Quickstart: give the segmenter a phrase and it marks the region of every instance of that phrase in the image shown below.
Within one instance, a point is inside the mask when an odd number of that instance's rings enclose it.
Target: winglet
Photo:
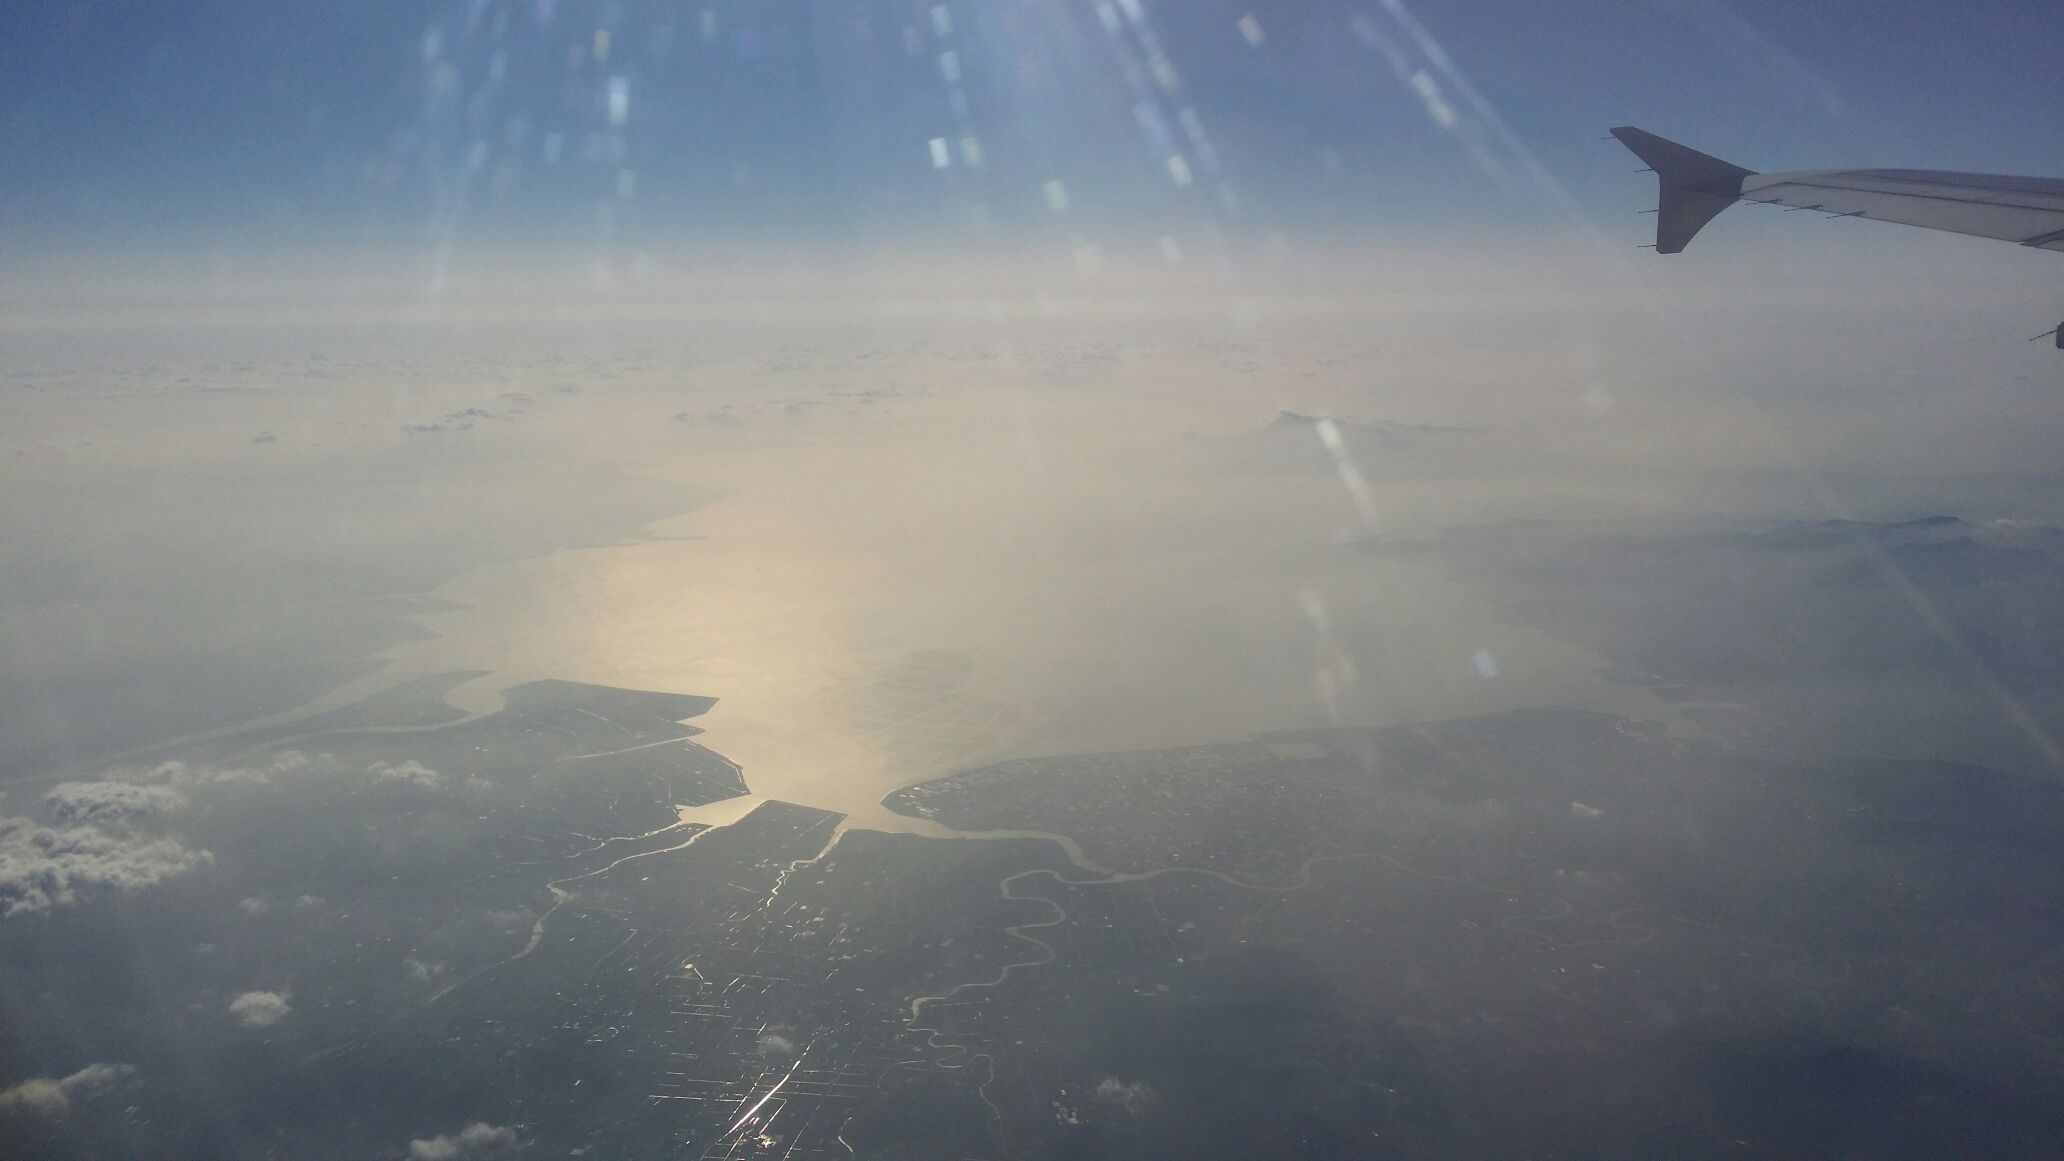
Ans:
[[[1609,131],[1657,173],[1660,187],[1656,245],[1658,253],[1678,253],[1704,225],[1739,198],[1744,180],[1755,172],[1699,152],[1637,128],[1622,126]]]

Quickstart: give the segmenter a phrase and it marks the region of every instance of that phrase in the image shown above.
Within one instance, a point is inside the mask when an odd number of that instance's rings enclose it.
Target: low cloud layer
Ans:
[[[0,818],[0,919],[79,904],[96,892],[130,891],[148,887],[214,861],[213,852],[188,845],[179,833],[178,818],[193,804],[227,791],[289,786],[296,782],[351,774],[331,755],[285,750],[249,766],[171,760],[152,767],[111,768],[100,779],[61,782],[42,795],[40,817]],[[368,783],[390,794],[431,795],[478,792],[489,785],[477,777],[447,775],[413,759],[374,762],[361,768]],[[275,910],[273,901],[253,896],[237,902],[238,913],[254,918]]]
[[[147,770],[137,769],[110,772],[121,780],[186,790],[227,785],[266,785],[279,776],[329,768],[335,761],[327,754],[312,755],[296,750],[284,750],[272,755],[262,764],[254,766],[223,766],[174,760],[165,762]]]
[[[63,1078],[32,1078],[0,1092],[0,1113],[32,1115],[52,1119],[66,1115],[75,1100],[88,1099],[106,1091],[133,1073],[133,1066],[116,1063],[93,1063]]]
[[[407,1155],[410,1161],[450,1161],[463,1156],[504,1152],[515,1148],[520,1141],[517,1132],[512,1127],[492,1125],[482,1122],[473,1122],[455,1134],[445,1134],[411,1140]]]
[[[117,781],[62,782],[45,794],[43,800],[53,816],[60,821],[80,823],[121,822],[171,813],[187,805],[184,796],[175,788],[163,785],[146,785]]]
[[[227,1007],[228,1012],[245,1027],[256,1028],[270,1027],[278,1023],[292,1012],[288,994],[283,992],[252,991],[241,994],[231,1001]]]
[[[376,762],[368,769],[377,782],[397,784],[413,788],[434,791],[444,788],[445,780],[442,774],[426,766],[419,761],[411,759],[398,763]]]
[[[148,887],[213,861],[212,852],[190,848],[173,839],[129,834],[93,826],[46,827],[24,818],[0,818],[0,918],[43,912],[77,903],[83,895],[97,891],[130,891]]]
[[[1099,1102],[1121,1110],[1129,1114],[1138,1115],[1153,1105],[1157,1098],[1153,1089],[1144,1082],[1128,1082],[1114,1076],[1101,1079],[1093,1093]]]

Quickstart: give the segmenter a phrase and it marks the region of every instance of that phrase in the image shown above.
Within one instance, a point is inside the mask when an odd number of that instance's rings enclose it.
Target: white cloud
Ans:
[[[263,772],[266,776],[299,772],[306,769],[327,765],[333,760],[329,754],[310,755],[298,750],[286,750],[273,755],[264,767]]]
[[[436,1137],[413,1139],[407,1152],[410,1161],[451,1161],[465,1154],[512,1150],[520,1142],[517,1132],[512,1127],[491,1125],[484,1122],[472,1122],[456,1134],[441,1134]]]
[[[174,812],[186,806],[185,797],[175,788],[162,785],[144,785],[120,781],[61,782],[46,793],[43,800],[55,818],[68,822],[121,822]]]
[[[210,851],[190,849],[173,839],[114,833],[91,825],[50,829],[23,818],[0,818],[0,918],[76,904],[82,891],[101,889],[128,891],[149,886],[213,861]]]
[[[272,905],[265,899],[258,897],[247,897],[240,900],[236,905],[237,910],[241,913],[248,916],[262,916],[269,913]]]
[[[450,1161],[459,1155],[459,1147],[454,1138],[444,1135],[429,1138],[419,1138],[411,1141],[408,1154],[412,1161]]]
[[[774,1033],[767,1033],[758,1040],[758,1051],[760,1055],[770,1057],[789,1058],[795,1054],[795,1045],[790,1038]]]
[[[406,789],[434,793],[447,791],[476,793],[490,788],[491,784],[485,780],[471,775],[461,778],[435,770],[414,759],[397,762],[376,761],[365,769],[377,784],[387,784]]]
[[[447,969],[447,964],[442,961],[425,961],[410,957],[403,959],[407,977],[417,982],[428,983],[443,975]]]
[[[229,785],[264,785],[281,776],[330,767],[335,761],[328,755],[312,755],[296,750],[285,750],[270,756],[264,763],[254,766],[218,766],[177,761],[168,761],[147,770],[111,770],[109,776],[127,781],[167,786],[182,790],[191,790]]]
[[[22,1112],[55,1119],[66,1113],[74,1099],[87,1099],[104,1092],[135,1071],[129,1064],[93,1063],[63,1078],[32,1078],[0,1092],[0,1112]]]
[[[445,784],[444,776],[416,760],[411,759],[395,764],[378,761],[367,769],[379,783],[397,783],[408,787],[432,791],[442,789]]]
[[[239,995],[228,1004],[227,1009],[243,1026],[257,1028],[270,1027],[290,1014],[289,992],[251,991]]]
[[[1097,1085],[1094,1095],[1099,1102],[1118,1107],[1127,1113],[1136,1115],[1152,1105],[1156,1098],[1154,1090],[1144,1082],[1125,1082],[1114,1076],[1105,1078]]]

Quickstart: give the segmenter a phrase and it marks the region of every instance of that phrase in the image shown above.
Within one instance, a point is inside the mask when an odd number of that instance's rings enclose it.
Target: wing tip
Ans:
[[[1657,173],[1659,189],[1656,251],[1663,254],[1680,253],[1691,238],[1709,221],[1739,197],[1743,180],[1754,172],[1630,125],[1611,128],[1612,135]]]

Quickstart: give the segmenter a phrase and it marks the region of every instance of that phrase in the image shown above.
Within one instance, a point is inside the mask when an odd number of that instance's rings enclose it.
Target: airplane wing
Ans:
[[[2064,251],[2064,180],[1955,172],[1894,169],[1837,170],[1758,174],[1633,127],[1616,127],[1610,132],[1658,173],[1660,189],[1656,249],[1662,253],[1679,253],[1699,229],[1736,200],[1823,211],[1829,215],[1873,219],[2019,243],[2028,247]]]

